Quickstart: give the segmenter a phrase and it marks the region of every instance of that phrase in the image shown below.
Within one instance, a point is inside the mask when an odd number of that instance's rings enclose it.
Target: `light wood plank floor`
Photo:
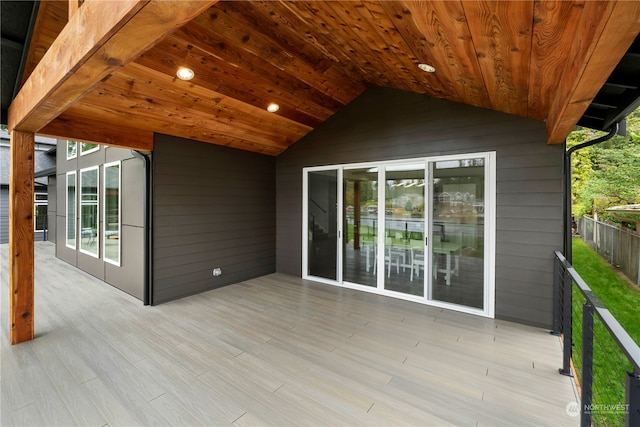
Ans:
[[[137,300],[54,258],[51,243],[36,243],[36,340],[14,346],[8,345],[7,245],[0,245],[2,260],[1,425],[129,426],[136,425],[272,425],[276,426],[301,425],[389,425],[462,425],[471,426],[578,425],[578,419],[568,416],[565,407],[577,399],[570,379],[557,374],[562,361],[559,341],[545,330],[427,307],[422,305],[311,282],[278,273],[154,307],[145,307]]]

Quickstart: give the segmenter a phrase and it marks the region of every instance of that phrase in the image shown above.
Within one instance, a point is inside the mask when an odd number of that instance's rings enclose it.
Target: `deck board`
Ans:
[[[363,425],[577,425],[579,420],[566,414],[566,404],[577,401],[571,380],[556,372],[562,360],[560,342],[546,330],[439,309],[414,303],[274,274],[153,307],[144,307],[139,301],[53,257],[53,244],[36,242],[36,340],[13,346],[8,344],[8,302],[2,297],[2,372],[2,425],[42,425],[54,423],[69,425]],[[6,265],[8,249],[0,244],[2,293],[8,292]]]

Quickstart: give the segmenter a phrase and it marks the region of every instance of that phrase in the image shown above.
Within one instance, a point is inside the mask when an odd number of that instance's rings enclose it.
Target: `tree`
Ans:
[[[593,215],[597,214],[602,219],[620,222],[605,210],[613,206],[640,203],[640,108],[630,114],[627,118],[627,137],[617,135],[610,140],[603,143],[574,152],[572,156],[572,188],[573,216],[581,216],[585,214]],[[605,133],[583,128],[578,128],[567,137],[567,148],[599,137]]]

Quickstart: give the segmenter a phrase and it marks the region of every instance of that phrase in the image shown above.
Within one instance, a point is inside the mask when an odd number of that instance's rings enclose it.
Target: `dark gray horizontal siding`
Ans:
[[[542,122],[387,88],[369,90],[291,147],[277,158],[277,271],[301,276],[302,216],[302,171],[304,167],[491,151],[496,151],[497,206],[496,219],[496,316],[525,323],[548,326],[550,322],[552,287],[552,252],[562,247],[562,146],[545,145],[545,126]],[[530,302],[533,298],[537,301],[533,309]]]
[[[511,193],[520,194],[524,193],[529,194],[537,194],[552,193],[554,197],[558,197],[557,190],[557,180],[540,180],[539,177],[537,179],[533,179],[522,181],[509,181],[501,182],[497,192],[499,194],[507,194]]]
[[[169,276],[184,266],[205,263],[210,266],[211,259],[215,259],[226,264],[234,263],[237,257],[239,260],[249,250],[254,254],[263,253],[266,251],[273,251],[273,244],[272,239],[267,239],[261,242],[254,239],[250,242],[246,239],[243,245],[237,239],[233,241],[220,242],[219,248],[214,250],[203,250],[197,253],[189,253],[178,255],[170,255],[162,257],[157,254],[155,258],[158,265],[157,271],[158,277],[163,277],[163,271],[167,271]],[[170,252],[166,250],[163,252]]]
[[[496,299],[504,302],[504,307],[501,313],[501,318],[512,321],[522,322],[522,318],[541,318],[540,323],[547,324],[551,324],[552,320],[552,314],[547,310],[547,306],[552,303],[551,298],[542,297],[535,295],[511,293],[496,292]],[[527,303],[522,305],[522,299],[526,299]]]
[[[276,231],[275,202],[275,158],[223,147],[156,134],[154,153],[154,274],[153,289],[154,303],[159,303],[275,272],[275,247]],[[212,275],[213,268],[222,268],[222,275],[217,278]]]
[[[496,249],[496,255],[507,255],[518,254],[525,257],[549,259],[548,247],[545,245],[540,245],[518,242],[500,242]]]
[[[544,167],[516,168],[506,165],[510,167],[502,167],[497,169],[496,173],[498,182],[511,182],[515,183],[520,182],[525,182],[530,180],[541,181],[541,179],[557,182],[558,180],[562,180],[562,168],[554,167]]]
[[[515,243],[526,244],[543,245],[548,244],[548,241],[553,239],[557,233],[548,232],[541,232],[531,228],[530,229],[518,231],[506,230],[502,231],[498,230],[496,242],[500,244],[505,242],[510,243]],[[526,220],[523,220],[523,227],[527,226]],[[553,257],[553,250],[549,255],[550,258]]]
[[[562,219],[563,210],[562,206],[538,206],[534,207],[530,206],[504,205],[497,207],[497,215],[498,219],[503,218],[513,218],[525,220],[555,220]],[[523,230],[533,229],[526,227],[526,223],[523,222]]]
[[[262,264],[256,267],[252,267],[246,264],[234,270],[225,270],[224,275],[226,279],[229,283],[225,284],[213,285],[209,279],[204,279],[199,275],[194,273],[185,277],[184,283],[178,284],[174,279],[163,279],[157,281],[157,287],[154,291],[154,295],[157,302],[165,302],[178,298],[174,295],[178,294],[183,297],[215,289],[233,283],[238,283],[246,280],[247,276],[256,278],[270,273],[264,273],[264,268]],[[272,263],[276,260],[272,257],[264,261],[267,263],[270,259]]]
[[[562,227],[564,222],[559,218],[555,220],[533,219],[527,219],[527,225],[533,230],[539,232],[547,232],[556,233],[558,229]],[[498,229],[505,231],[507,230],[518,231],[522,230],[522,219],[520,218],[501,217],[500,220]]]

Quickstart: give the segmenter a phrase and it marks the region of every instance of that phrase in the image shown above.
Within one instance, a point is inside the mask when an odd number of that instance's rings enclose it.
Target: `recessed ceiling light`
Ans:
[[[275,103],[272,103],[267,106],[267,111],[273,113],[277,112],[278,111],[280,107],[279,105]]]
[[[193,70],[189,68],[185,67],[182,67],[177,70],[176,74],[179,79],[186,81],[188,81],[194,78],[195,74]]]
[[[435,72],[435,68],[429,64],[421,63],[419,65],[418,63],[418,68],[423,71],[431,73]]]

